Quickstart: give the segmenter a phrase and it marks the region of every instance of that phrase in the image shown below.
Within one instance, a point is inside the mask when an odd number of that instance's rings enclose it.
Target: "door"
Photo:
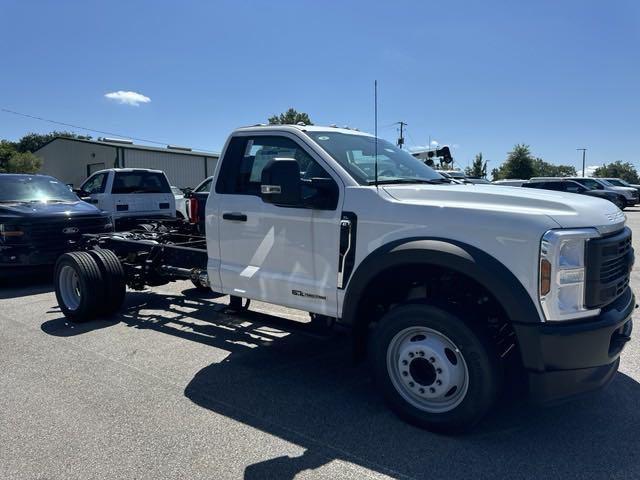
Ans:
[[[263,202],[260,195],[262,169],[272,158],[292,158],[298,161],[301,179],[327,178],[334,182],[337,190],[342,192],[343,188],[338,177],[321,164],[322,160],[300,146],[294,138],[283,135],[240,137],[232,139],[223,160],[213,196],[218,204],[219,219],[220,275],[224,293],[260,300],[312,312],[336,316],[337,302],[337,276],[341,193],[335,209],[312,209],[304,206],[283,207]]]
[[[197,202],[197,215],[196,221],[198,229],[201,233],[205,231],[205,217],[206,205],[209,195],[211,188],[213,177],[210,177],[197,186],[195,190],[193,191],[192,196]]]
[[[96,206],[100,209],[111,213],[111,207],[106,194],[105,194],[108,177],[108,172],[98,172],[87,179],[81,186],[79,195],[83,200]]]

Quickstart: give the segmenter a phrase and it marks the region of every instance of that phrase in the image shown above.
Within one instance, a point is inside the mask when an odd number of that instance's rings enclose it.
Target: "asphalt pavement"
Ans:
[[[637,328],[622,357],[620,371],[608,389],[557,407],[540,409],[519,401],[504,402],[470,434],[450,437],[433,434],[403,423],[386,408],[374,390],[365,365],[353,365],[348,336],[339,331],[319,332],[308,327],[306,314],[255,302],[249,312],[237,315],[226,308],[229,299],[197,294],[189,282],[179,282],[141,292],[129,292],[123,310],[111,320],[72,325],[63,318],[47,278],[17,279],[0,288],[0,479],[171,479],[408,478],[423,479],[503,478],[518,479],[561,478],[565,479],[640,478],[640,464],[634,456],[640,448],[640,349]],[[640,208],[627,211],[630,228],[640,233]],[[632,286],[638,296],[640,265],[633,271]],[[640,235],[636,235],[633,246],[640,252]]]

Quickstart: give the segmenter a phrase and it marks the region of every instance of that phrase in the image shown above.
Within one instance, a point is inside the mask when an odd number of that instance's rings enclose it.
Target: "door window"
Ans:
[[[98,173],[91,177],[82,185],[81,190],[89,194],[93,194],[104,193],[106,185],[107,173]]]
[[[579,184],[575,182],[564,182],[564,190],[571,193],[580,193],[583,191],[584,187],[583,187]]]
[[[210,192],[212,181],[211,177],[205,181],[200,185],[196,188],[195,193],[206,193]]]
[[[299,166],[301,179],[322,178],[331,178],[324,169],[302,148],[294,141],[285,137],[267,136],[258,136],[243,138],[237,137],[232,140],[226,152],[216,189],[218,193],[253,195],[260,196],[260,188],[262,171],[269,161],[275,158],[291,158],[296,160]]]

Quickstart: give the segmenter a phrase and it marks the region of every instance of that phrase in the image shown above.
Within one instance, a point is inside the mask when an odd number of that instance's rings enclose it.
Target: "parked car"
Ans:
[[[478,185],[491,185],[492,183],[488,180],[486,178],[482,178],[466,177],[465,181],[468,183]]]
[[[83,183],[77,193],[83,200],[96,206],[110,215],[116,228],[124,228],[137,218],[176,218],[176,201],[165,173],[159,170],[143,169],[115,168],[97,171]]]
[[[6,276],[29,267],[53,265],[60,254],[73,249],[83,233],[102,233],[114,230],[111,219],[97,208],[82,201],[63,183],[53,177],[40,175],[0,174],[0,276]]]
[[[196,224],[199,232],[204,233],[205,225],[205,210],[207,201],[213,180],[213,175],[204,180],[192,190],[189,196],[190,198],[188,204],[188,217],[192,223]]]
[[[580,194],[605,199],[613,203],[622,210],[626,207],[626,200],[623,195],[607,190],[590,189],[573,180],[566,180],[561,177],[556,179],[540,180],[532,180],[523,184],[522,187],[533,188],[557,191]]]
[[[376,387],[396,414],[417,425],[439,431],[459,431],[475,424],[497,403],[502,384],[525,385],[535,401],[552,403],[605,386],[616,377],[620,356],[631,335],[635,297],[628,283],[634,260],[631,233],[623,213],[611,203],[598,198],[524,188],[501,188],[443,183],[441,176],[417,159],[387,141],[356,131],[322,126],[278,125],[240,128],[226,141],[206,204],[206,240],[197,237],[189,246],[176,246],[172,231],[130,235],[127,243],[116,235],[102,235],[100,250],[66,253],[56,265],[56,295],[63,314],[74,321],[86,321],[121,307],[127,283],[141,289],[160,280],[192,279],[218,293],[240,300],[236,307],[249,308],[243,299],[261,301],[308,312],[349,326],[356,358],[368,358]],[[358,167],[357,158],[374,155],[383,151],[390,164],[383,180]],[[69,268],[83,281],[73,289],[64,280]],[[105,266],[105,276],[91,277],[87,264]],[[126,261],[128,269],[113,268]]]
[[[187,201],[184,191],[177,187],[173,186],[172,185],[171,190],[174,195],[176,208],[176,214],[177,218],[188,219],[189,216],[187,208]]]
[[[467,178],[464,172],[457,170],[434,170],[446,178],[449,178],[461,183],[472,183],[467,181]]]
[[[492,184],[502,186],[506,186],[521,187],[525,182],[526,184],[527,180],[519,179],[505,179],[501,180],[493,181]]]
[[[640,192],[640,185],[636,184],[631,184],[622,179],[616,178],[603,178],[603,180],[605,180],[609,183],[615,186],[631,188],[635,188],[636,189]]]
[[[615,186],[602,179],[593,177],[563,177],[561,178],[573,180],[590,189],[610,191],[624,196],[626,205],[624,206],[632,206],[638,203],[639,199],[638,190],[632,188]],[[555,179],[559,177],[535,177],[530,180],[536,181]]]

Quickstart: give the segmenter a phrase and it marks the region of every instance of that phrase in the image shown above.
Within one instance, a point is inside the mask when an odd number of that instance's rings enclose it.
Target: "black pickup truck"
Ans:
[[[63,183],[53,177],[41,175],[0,174],[0,278],[34,267],[53,265],[60,254],[75,248],[75,243],[86,233],[100,233],[112,231],[113,227],[110,217],[94,206],[82,201]]]

